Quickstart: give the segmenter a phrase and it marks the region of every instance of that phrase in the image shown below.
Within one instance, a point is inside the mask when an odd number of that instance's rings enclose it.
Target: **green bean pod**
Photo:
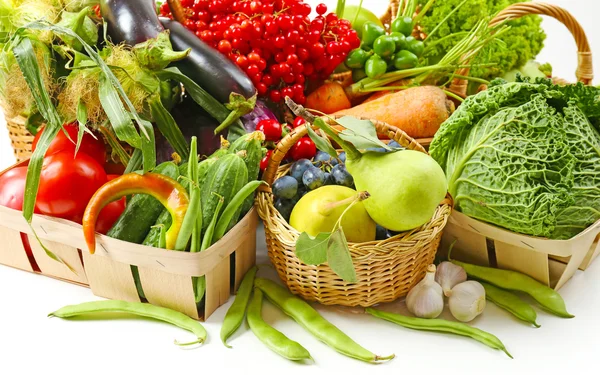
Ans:
[[[206,340],[207,333],[203,326],[198,322],[182,313],[173,310],[144,303],[109,300],[88,302],[76,305],[69,305],[49,314],[49,317],[69,318],[82,315],[98,313],[126,313],[144,317],[147,317],[166,322],[188,331],[196,335],[197,340],[192,342],[184,343],[175,342],[176,345],[185,346],[202,343]]]
[[[484,267],[466,263],[455,260],[451,260],[451,262],[464,268],[468,276],[484,281],[503,289],[523,292],[528,294],[538,302],[543,307],[553,314],[565,318],[572,318],[575,316],[567,312],[564,300],[557,292],[529,276],[518,272],[496,268]]]
[[[519,297],[512,293],[484,282],[480,284],[484,287],[486,294],[486,299],[487,299],[501,308],[509,312],[519,319],[533,325],[537,328],[541,327],[536,321],[537,315],[536,311],[528,304],[520,299]]]
[[[224,210],[216,226],[214,234],[214,241],[217,241],[225,235],[232,219],[234,219],[235,214],[242,205],[247,197],[249,197],[260,186],[267,183],[263,181],[250,181],[239,191],[238,191]]]
[[[417,330],[439,332],[449,333],[469,337],[486,345],[494,349],[502,350],[512,359],[512,355],[508,352],[503,343],[495,336],[487,332],[460,322],[449,321],[441,319],[426,319],[406,316],[382,311],[367,307],[366,312],[378,318],[383,319],[407,328]]]
[[[269,325],[262,319],[261,313],[262,307],[263,293],[260,289],[256,288],[248,309],[247,319],[249,327],[258,339],[262,342],[270,349],[284,358],[294,361],[298,361],[311,359],[310,353],[303,346],[287,337],[282,333]]]
[[[395,355],[384,357],[378,356],[364,348],[357,343],[335,326],[325,319],[313,308],[308,303],[289,292],[288,290],[272,281],[267,279],[257,278],[255,282],[255,286],[261,289],[270,301],[272,302],[292,318],[306,330],[318,339],[340,353],[352,358],[371,363],[393,359]]]
[[[241,283],[234,301],[227,312],[221,327],[220,336],[223,343],[226,347],[231,348],[231,346],[227,344],[227,340],[242,324],[250,298],[254,284],[254,280],[257,272],[257,267],[253,266],[245,275]]]

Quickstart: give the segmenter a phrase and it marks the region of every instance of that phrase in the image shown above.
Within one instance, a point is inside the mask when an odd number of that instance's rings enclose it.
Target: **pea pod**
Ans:
[[[196,341],[185,343],[174,342],[178,345],[184,346],[202,343],[206,340],[207,333],[203,326],[198,322],[180,312],[157,306],[145,303],[110,300],[96,301],[67,306],[49,314],[50,317],[69,318],[82,315],[98,313],[127,313],[159,320],[166,322],[191,332],[197,337]]]
[[[240,326],[243,320],[254,285],[254,280],[257,272],[257,268],[255,265],[247,272],[242,281],[238,290],[235,300],[227,312],[221,327],[221,339],[224,345],[230,348],[231,346],[227,344],[227,340]]]
[[[395,68],[399,70],[410,69],[416,67],[418,63],[418,57],[411,52],[406,50],[402,50],[397,53],[394,57],[392,61]]]
[[[567,312],[564,300],[557,292],[529,276],[513,271],[479,266],[462,262],[455,260],[451,260],[451,262],[464,268],[468,276],[478,279],[504,289],[523,292],[528,294],[536,300],[539,304],[550,312],[558,316],[565,318],[572,318],[575,316]]]
[[[270,349],[276,353],[289,360],[298,361],[311,359],[310,353],[302,346],[298,343],[288,338],[283,334],[266,323],[261,316],[263,293],[259,288],[254,290],[254,294],[248,308],[248,314],[247,319],[249,327],[258,339],[262,342]]]
[[[449,333],[469,337],[486,345],[492,348],[504,351],[510,358],[514,358],[506,349],[504,345],[496,336],[476,328],[463,323],[438,319],[429,319],[410,317],[378,310],[371,308],[367,308],[366,312],[378,318],[383,319],[407,328],[417,330]]]
[[[484,287],[487,299],[502,308],[514,315],[514,316],[539,328],[541,326],[536,322],[537,314],[535,311],[530,305],[523,301],[517,296],[509,292],[484,282],[480,283]]]
[[[313,308],[305,301],[295,296],[283,287],[270,280],[257,278],[255,282],[255,286],[261,289],[269,300],[281,309],[315,337],[340,353],[352,358],[371,363],[393,359],[395,355],[384,357],[378,356],[364,348],[357,343],[335,326],[325,319]]]

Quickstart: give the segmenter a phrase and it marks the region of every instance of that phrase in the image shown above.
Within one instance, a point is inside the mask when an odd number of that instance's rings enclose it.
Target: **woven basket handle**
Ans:
[[[507,20],[516,19],[528,15],[536,14],[549,16],[556,19],[565,25],[574,37],[578,50],[578,66],[576,72],[576,76],[579,81],[587,85],[591,84],[593,77],[592,55],[587,37],[582,27],[579,23],[569,12],[562,8],[552,4],[533,2],[528,2],[524,3],[516,3],[509,6],[497,14],[495,18],[490,21],[490,26],[495,26]],[[468,81],[460,79],[455,79],[449,88],[456,93],[466,95]],[[457,74],[467,76],[469,72],[468,68],[458,70]]]
[[[268,186],[263,185],[259,189],[263,191],[269,191],[272,184],[275,181],[279,167],[288,152],[298,140],[307,135],[308,131],[306,126],[301,126],[294,129],[279,142],[273,152],[267,168],[263,174],[263,180],[268,183]],[[364,120],[370,120],[375,127],[378,135],[386,137],[391,140],[395,140],[399,144],[407,149],[427,153],[424,147],[401,130],[386,123],[374,120],[358,118]],[[336,126],[335,119],[325,117],[321,118],[330,125]],[[318,130],[314,126],[313,129]]]

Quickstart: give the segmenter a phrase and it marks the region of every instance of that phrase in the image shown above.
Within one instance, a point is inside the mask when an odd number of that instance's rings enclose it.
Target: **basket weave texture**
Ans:
[[[14,154],[17,162],[21,162],[30,158],[32,151],[32,145],[34,137],[27,129],[25,125],[26,120],[23,116],[9,117],[6,110],[4,110],[4,105],[0,99],[0,111],[4,112],[5,116],[5,119]]]
[[[325,305],[361,306],[365,307],[395,300],[406,295],[410,289],[424,277],[428,265],[432,263],[441,240],[441,235],[451,212],[452,202],[448,196],[438,208],[430,221],[421,227],[411,231],[399,234],[386,240],[361,243],[348,243],[359,282],[352,284],[342,281],[327,264],[316,266],[306,265],[295,256],[295,245],[300,233],[290,226],[275,208],[273,194],[266,188],[259,192],[257,199],[258,212],[264,223],[268,252],[269,256],[281,279],[291,291],[307,300],[316,301]],[[289,165],[280,166],[281,161],[293,144],[307,133],[306,127],[299,127],[286,136],[274,151],[269,165],[262,178],[269,184],[289,171]],[[426,152],[422,146],[400,130],[385,123],[373,121],[380,135],[389,137],[408,149]]]

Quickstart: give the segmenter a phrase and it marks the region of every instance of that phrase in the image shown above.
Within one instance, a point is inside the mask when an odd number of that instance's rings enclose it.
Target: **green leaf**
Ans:
[[[139,169],[142,165],[142,151],[139,149],[135,149],[128,163],[124,172],[124,174],[131,173]]]
[[[217,100],[190,78],[186,76],[178,69],[174,67],[171,67],[156,73],[157,77],[162,80],[172,79],[184,85],[187,93],[189,93],[193,100],[204,109],[206,110],[209,115],[221,123],[227,119],[231,111],[227,109],[224,105]],[[234,124],[243,127],[239,118]]]
[[[189,156],[189,148],[184,136],[174,119],[167,109],[163,105],[159,93],[155,94],[148,99],[148,104],[150,108],[153,119],[161,133],[164,135],[168,142],[172,145],[174,149],[183,159],[187,159]]]
[[[87,109],[83,101],[80,99],[78,103],[76,117],[77,115],[78,129],[78,135],[75,153],[76,156],[78,152],[86,129],[92,135],[94,134],[86,128],[87,119],[88,115],[87,113]]]
[[[121,100],[116,90],[107,78],[101,75],[100,79],[98,95],[102,106],[118,138],[125,141],[135,148],[141,148],[141,138],[137,132],[131,120],[130,116],[125,109]],[[141,121],[139,126],[142,126]]]
[[[128,165],[130,161],[130,157],[126,151],[111,130],[104,125],[98,127],[98,129],[104,136],[104,138],[108,143],[112,150],[113,154],[116,154],[123,165]]]
[[[40,126],[44,124],[45,120],[42,115],[38,112],[37,111],[33,113],[26,119],[25,126],[26,128],[31,134],[36,135],[39,130]]]
[[[141,148],[143,164],[143,172],[146,173],[152,170],[156,165],[156,150],[154,132],[152,124],[149,121],[144,120],[140,123],[145,129],[149,137],[141,137]]]
[[[312,128],[309,124],[308,126],[307,124],[308,134],[310,138],[315,144],[318,149],[330,155],[331,157],[335,158],[339,157],[335,149],[327,139],[318,135]]]
[[[344,140],[353,144],[357,148],[362,150],[370,148],[379,147],[383,148],[387,150],[392,150],[387,145],[378,138],[375,127],[371,121],[367,120],[362,120],[349,116],[344,116],[336,121],[345,128],[340,134],[340,137]]]
[[[311,265],[319,265],[325,263],[327,260],[327,248],[331,233],[324,232],[319,234],[314,238],[310,237],[307,233],[303,232],[300,235],[296,243],[296,248],[295,252],[297,257],[306,264]]]
[[[43,163],[43,158],[51,142],[62,128],[62,123],[58,114],[45,88],[39,66],[37,62],[36,55],[31,41],[26,38],[17,38],[13,47],[13,52],[20,69],[27,84],[36,103],[37,108],[47,121],[46,129],[42,134],[30,159],[27,172],[23,208],[23,215],[27,222],[31,223],[38,191],[41,171]],[[73,267],[44,246],[37,234],[30,225],[33,233],[44,250],[49,257],[67,266],[72,272],[76,273]]]
[[[27,37],[19,38],[15,40],[13,47],[13,52],[25,80],[30,90],[40,114],[46,119],[47,125],[45,130],[39,140],[30,160],[27,174],[25,191],[24,196],[23,215],[30,223],[32,218],[37,194],[38,190],[43,158],[51,142],[58,133],[62,127],[62,122],[45,88],[33,45]]]
[[[353,283],[357,282],[357,278],[348,245],[342,227],[340,227],[331,234],[327,246],[327,260],[328,264],[333,271],[345,281],[349,283]]]
[[[27,29],[42,30],[51,30],[55,33],[68,35],[78,40],[82,45],[87,54],[97,65],[103,74],[111,83],[121,99],[132,115],[134,119],[138,124],[145,137],[151,137],[146,131],[146,127],[142,124],[143,120],[137,112],[135,107],[127,96],[117,77],[113,73],[110,68],[99,55],[95,48],[91,46],[87,43],[76,33],[66,28],[57,26],[44,21],[39,21],[37,22],[33,22],[21,28],[16,32],[17,36],[24,33]],[[139,136],[137,132],[132,139],[119,139],[133,145],[138,142]]]

